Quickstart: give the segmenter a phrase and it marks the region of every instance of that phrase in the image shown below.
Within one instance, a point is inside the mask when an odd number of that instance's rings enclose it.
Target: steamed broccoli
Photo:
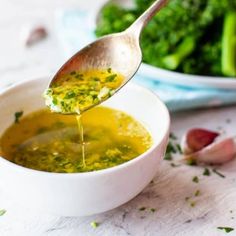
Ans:
[[[232,39],[236,37],[235,26],[236,0],[170,0],[167,6],[160,11],[145,28],[141,38],[141,45],[143,53],[143,61],[149,64],[163,68],[188,73],[197,74],[235,76],[236,65],[235,62],[235,45],[236,40]],[[106,6],[104,9],[96,31],[97,37],[109,33],[122,31],[130,25],[154,0],[135,0],[136,6],[133,10],[128,10],[111,4]],[[223,27],[223,21],[225,22]]]
[[[234,12],[228,12],[225,16],[224,22],[224,26],[222,42],[222,54],[221,61],[222,69],[222,73],[227,76],[235,76],[236,78],[236,11]]]

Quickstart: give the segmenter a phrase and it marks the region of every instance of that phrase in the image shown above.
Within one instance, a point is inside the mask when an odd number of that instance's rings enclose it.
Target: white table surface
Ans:
[[[42,212],[38,212],[16,203],[4,194],[4,189],[0,189],[0,209],[6,209],[6,213],[0,217],[0,236],[96,236],[123,236],[127,235],[138,236],[216,236],[226,235],[223,231],[217,230],[218,226],[236,227],[236,160],[218,168],[226,177],[222,178],[213,173],[208,177],[202,175],[203,168],[183,165],[173,168],[168,161],[163,161],[162,165],[154,180],[147,188],[134,199],[122,206],[106,213],[88,217],[61,217],[47,214],[47,209],[42,209]],[[59,65],[63,62],[60,50],[54,32],[54,13],[57,8],[79,7],[86,10],[105,0],[85,0],[0,0],[0,90],[10,83],[35,77],[50,74],[55,72]],[[236,134],[236,106],[235,107],[221,108],[184,112],[172,115],[172,130],[179,138],[189,127],[203,127],[223,130],[229,134]],[[31,48],[24,48],[20,39],[21,29],[31,22],[44,23],[49,31],[49,38]],[[195,194],[195,190],[200,190],[200,196],[191,199],[196,202],[195,207],[191,207],[189,202],[184,199]],[[90,226],[90,222],[95,220],[101,224],[95,230]],[[196,175],[199,177],[199,183],[192,182],[192,177]],[[139,207],[147,207],[146,211],[140,211]],[[227,235],[236,235],[236,230]],[[155,208],[156,212],[151,212],[149,208]],[[230,118],[231,122],[226,121]]]

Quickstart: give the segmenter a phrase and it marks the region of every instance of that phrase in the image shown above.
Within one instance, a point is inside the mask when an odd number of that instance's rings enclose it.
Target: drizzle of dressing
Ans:
[[[100,103],[108,98],[113,95],[116,89],[119,88],[124,80],[124,78],[121,74],[114,72],[110,67],[106,70],[89,70],[84,72],[74,71],[60,78],[60,84],[55,84],[50,88],[45,91],[44,96],[46,100],[46,105],[48,105],[52,111],[64,114],[77,114],[77,120],[80,139],[80,142],[82,146],[82,151],[83,165],[86,166],[85,155],[85,147],[83,129],[83,125],[81,119],[82,112]]]
[[[80,141],[79,139],[81,146],[82,158],[83,166],[86,167],[85,153],[85,149],[84,134],[84,130],[81,118],[81,115],[77,115],[76,117],[77,121],[79,134],[80,138]]]

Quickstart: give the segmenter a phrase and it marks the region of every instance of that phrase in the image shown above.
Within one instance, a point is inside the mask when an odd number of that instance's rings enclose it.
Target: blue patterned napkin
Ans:
[[[137,73],[134,78],[135,82],[144,86],[150,89],[159,95],[159,96],[166,104],[171,111],[185,110],[195,108],[217,106],[226,105],[236,103],[236,91],[223,90],[217,89],[212,89],[192,88],[170,84],[165,83],[150,79],[140,75]],[[81,48],[95,39],[94,31],[95,27],[94,17],[91,13],[73,9],[74,10],[64,10],[56,13],[56,31],[66,60]]]

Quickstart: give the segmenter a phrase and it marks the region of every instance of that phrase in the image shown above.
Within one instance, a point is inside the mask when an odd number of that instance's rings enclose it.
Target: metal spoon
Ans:
[[[115,90],[117,91],[132,78],[137,71],[141,63],[142,59],[142,54],[139,43],[140,33],[141,35],[142,30],[155,14],[157,12],[166,4],[168,0],[157,0],[128,28],[122,32],[108,35],[101,38],[88,45],[82,49],[69,59],[60,69],[53,78],[49,84],[49,88],[56,84],[60,84],[60,80],[64,75],[68,74],[73,71],[85,71],[91,69],[101,69],[112,68],[112,70],[116,71],[123,75],[125,79],[120,87]]]

